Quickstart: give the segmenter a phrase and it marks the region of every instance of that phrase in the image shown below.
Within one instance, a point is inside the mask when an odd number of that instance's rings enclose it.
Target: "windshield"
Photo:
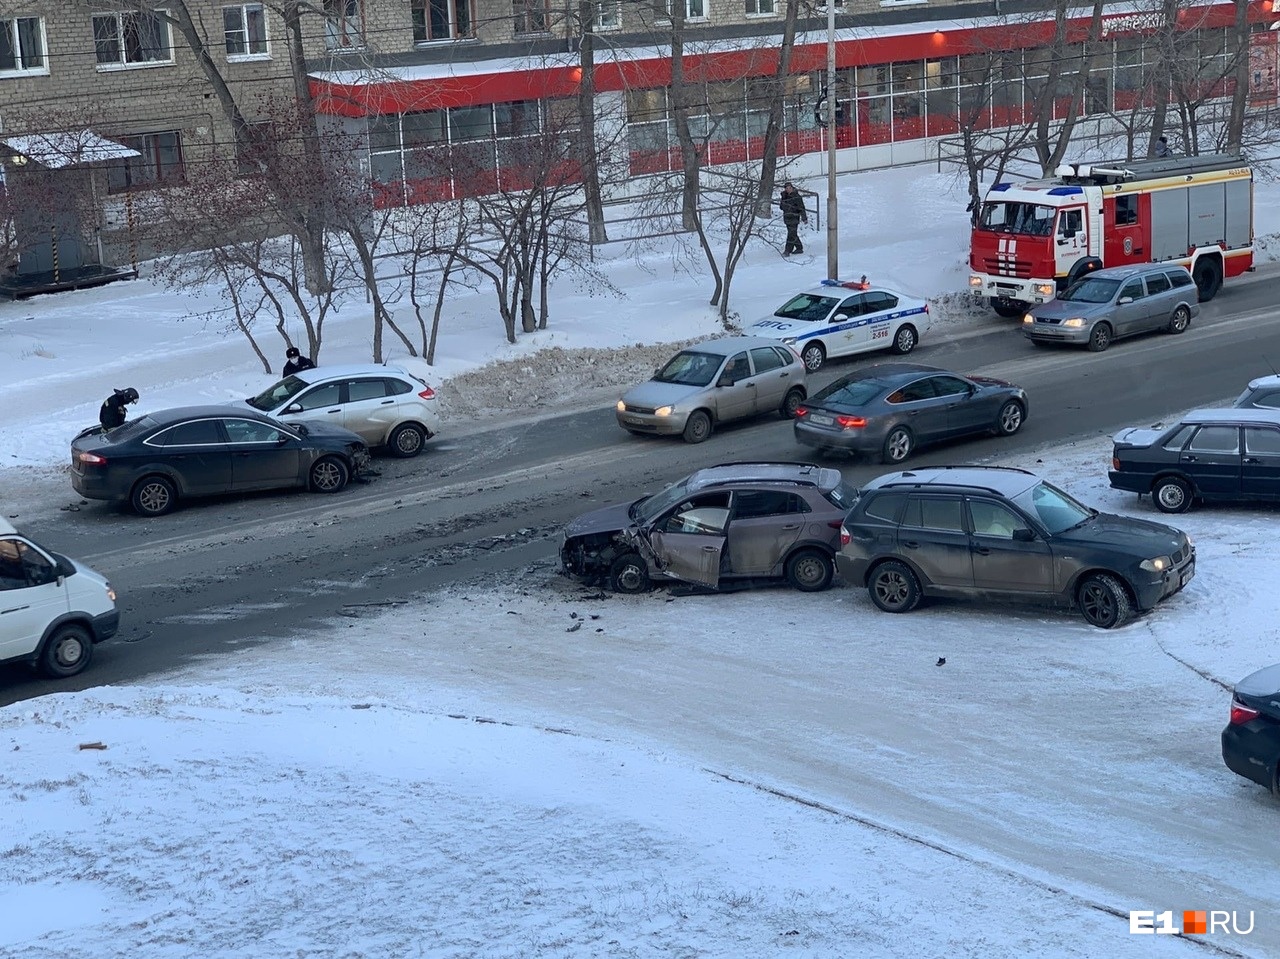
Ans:
[[[645,525],[653,521],[665,511],[685,498],[687,491],[688,477],[665,488],[656,494],[638,500],[629,507],[628,514],[632,521],[639,525]]]
[[[987,202],[983,204],[978,229],[990,232],[1009,233],[1046,237],[1052,235],[1056,208],[1024,202]]]
[[[1120,280],[1092,277],[1087,277],[1073,285],[1058,298],[1063,301],[1098,304],[1110,302],[1120,284]]]
[[[264,412],[269,412],[281,406],[305,389],[309,385],[297,377],[292,375],[275,384],[256,396],[246,401],[253,407]]]
[[[836,381],[816,393],[811,400],[811,404],[820,404],[828,408],[843,410],[852,410],[865,406],[884,392],[885,384],[875,379],[855,379],[848,381]]]
[[[1046,482],[1042,482],[1013,498],[1013,502],[1025,512],[1038,520],[1049,533],[1057,534],[1076,526],[1096,515],[1096,511],[1084,506],[1062,491]]]
[[[694,351],[682,351],[673,358],[655,375],[654,380],[658,382],[686,385],[705,386],[711,383],[724,360],[724,356]]]
[[[824,321],[840,301],[840,298],[808,293],[803,293],[795,296],[778,309],[774,315],[781,318],[812,322]]]

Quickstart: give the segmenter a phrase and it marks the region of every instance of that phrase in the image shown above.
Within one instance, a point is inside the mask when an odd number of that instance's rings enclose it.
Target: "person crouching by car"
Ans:
[[[126,419],[126,406],[138,402],[139,394],[135,388],[127,388],[123,390],[116,389],[102,404],[100,408],[100,424],[105,431],[115,428],[123,424]]]
[[[290,346],[286,352],[286,363],[283,368],[283,376],[289,376],[302,371],[315,368],[315,363],[308,357],[301,356],[299,348]]]

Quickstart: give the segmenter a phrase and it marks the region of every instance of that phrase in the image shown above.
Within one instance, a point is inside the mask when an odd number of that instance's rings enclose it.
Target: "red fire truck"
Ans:
[[[1180,262],[1191,271],[1202,301],[1211,300],[1225,278],[1253,270],[1253,173],[1247,161],[1233,154],[1094,163],[1063,164],[1054,178],[994,185],[985,197],[970,244],[971,291],[987,297],[1000,316],[1019,316],[1031,305],[1048,301],[1082,275],[1105,266],[1152,262]]]

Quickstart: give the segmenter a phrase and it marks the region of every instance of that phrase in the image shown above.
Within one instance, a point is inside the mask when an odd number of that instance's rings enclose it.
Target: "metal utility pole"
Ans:
[[[826,229],[827,249],[827,276],[837,280],[839,274],[837,200],[836,191],[836,136],[837,98],[836,79],[835,0],[826,0],[828,36],[827,61],[827,108],[828,184]]]

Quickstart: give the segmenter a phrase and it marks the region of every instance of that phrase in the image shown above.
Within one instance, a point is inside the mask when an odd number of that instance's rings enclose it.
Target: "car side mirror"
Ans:
[[[1117,305],[1125,305],[1134,302],[1134,298],[1126,296],[1122,296],[1117,300]]]
[[[287,443],[291,439],[288,435],[283,433],[279,433],[277,438],[276,443],[281,446]]]
[[[286,414],[295,414],[303,412],[303,410],[300,404],[295,403],[288,406],[282,412]]]
[[[1035,534],[1031,529],[1023,527],[1024,528],[1015,528],[1012,533],[1012,540],[1018,542],[1033,542],[1035,539]]]
[[[59,578],[70,576],[75,573],[75,568],[69,559],[59,556],[57,561],[56,572]]]

